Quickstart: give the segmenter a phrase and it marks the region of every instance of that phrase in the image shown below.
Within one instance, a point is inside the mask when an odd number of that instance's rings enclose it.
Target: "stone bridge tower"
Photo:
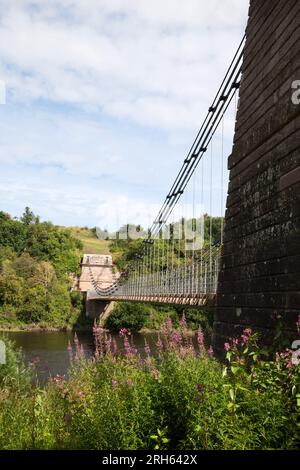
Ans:
[[[89,293],[94,291],[94,287],[92,282],[91,273],[92,273],[94,279],[100,287],[104,289],[110,287],[114,282],[112,257],[109,255],[84,254],[81,265],[81,274],[79,280],[79,291],[83,293],[86,307],[86,315],[91,318],[99,318],[103,322],[111,312],[113,307],[113,302],[104,300],[95,300],[89,298]]]
[[[228,161],[230,175],[225,222],[224,242],[218,286],[217,311],[214,327],[214,342],[216,350],[221,352],[225,340],[237,333],[246,325],[261,330],[265,343],[271,342],[277,323],[276,316],[281,315],[284,327],[296,339],[293,329],[300,310],[300,199],[300,85],[300,44],[300,0],[250,0],[247,36],[233,149]]]

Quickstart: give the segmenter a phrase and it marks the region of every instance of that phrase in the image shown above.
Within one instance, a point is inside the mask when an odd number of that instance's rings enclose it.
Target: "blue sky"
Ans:
[[[0,185],[1,209],[20,217],[25,205],[29,205],[44,220],[51,220],[56,224],[100,226],[111,230],[125,222],[148,224],[160,205],[178,171],[243,34],[247,20],[248,0],[185,0],[51,0],[36,1],[22,0],[0,0],[0,79],[6,83],[6,105],[0,105]],[[220,213],[220,171],[217,159],[220,152],[220,139],[217,135],[214,145],[214,172],[213,213]],[[234,105],[225,124],[225,152],[230,154],[234,119]],[[196,176],[196,200],[200,189]]]

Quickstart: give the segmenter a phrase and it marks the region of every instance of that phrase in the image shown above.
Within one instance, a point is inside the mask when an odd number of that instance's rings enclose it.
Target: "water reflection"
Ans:
[[[75,349],[74,340],[74,332],[50,331],[32,331],[28,332],[8,332],[3,334],[14,341],[17,347],[22,349],[26,363],[37,363],[37,370],[40,381],[43,385],[49,377],[54,376],[58,374],[62,375],[66,374],[70,366],[70,362],[67,348],[69,341]],[[154,354],[156,349],[157,333],[140,334],[136,332],[133,336],[134,344],[141,354],[144,355],[144,342],[146,338]],[[92,332],[86,331],[87,332],[78,331],[77,334],[79,341],[83,346],[86,356],[91,357],[94,353],[94,342]],[[123,340],[118,334],[114,334],[119,349],[123,347]]]

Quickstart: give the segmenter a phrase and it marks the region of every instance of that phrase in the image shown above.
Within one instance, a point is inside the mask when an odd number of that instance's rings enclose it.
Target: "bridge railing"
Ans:
[[[150,296],[181,295],[185,296],[207,294],[211,294],[216,293],[219,268],[219,259],[215,258],[212,262],[202,263],[196,262],[188,266],[181,266],[176,269],[157,272],[140,276],[133,274],[125,283],[118,286],[114,293],[114,297],[139,296],[137,297]]]

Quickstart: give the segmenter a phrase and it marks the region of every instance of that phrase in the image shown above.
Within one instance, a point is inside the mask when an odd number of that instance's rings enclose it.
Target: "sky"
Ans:
[[[19,217],[27,205],[44,220],[63,225],[98,227],[114,230],[124,223],[142,223],[145,227],[156,214],[177,174],[244,33],[248,14],[248,0],[115,0],[0,0],[0,199],[0,209]],[[220,162],[220,132],[213,144],[214,171],[212,212],[218,216],[226,199],[226,160],[222,174]],[[224,123],[225,160],[231,151],[236,103],[233,104]],[[200,183],[197,174],[182,202],[188,205],[193,197],[199,202]],[[208,193],[208,175],[204,172],[204,192]]]

